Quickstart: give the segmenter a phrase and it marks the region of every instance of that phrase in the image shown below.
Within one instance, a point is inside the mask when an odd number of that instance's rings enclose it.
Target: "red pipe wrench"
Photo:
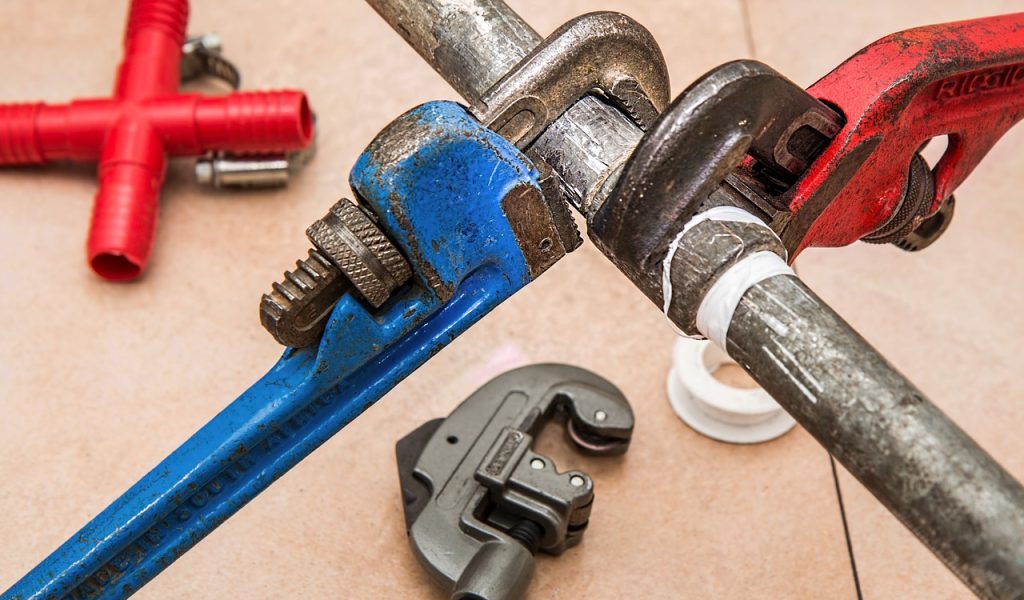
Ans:
[[[1007,15],[917,28],[892,34],[866,47],[808,89],[808,93],[837,110],[846,121],[838,133],[790,189],[776,200],[789,214],[780,232],[793,257],[807,247],[836,247],[859,240],[900,242],[915,230],[921,239],[903,245],[908,250],[920,249],[941,233],[952,214],[952,194],[1006,131],[1024,117],[1024,13]],[[949,136],[949,146],[922,186],[916,186],[913,165],[915,154],[933,137]]]

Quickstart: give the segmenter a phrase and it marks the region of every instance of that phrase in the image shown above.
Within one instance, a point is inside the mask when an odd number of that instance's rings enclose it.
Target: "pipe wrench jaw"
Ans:
[[[314,247],[261,301],[261,322],[280,343],[292,347],[306,347],[322,339],[326,327],[342,327],[352,316],[331,308],[354,292],[361,301],[345,309],[358,311],[361,303],[383,325],[399,298],[419,298],[415,306],[404,306],[397,320],[418,322],[451,298],[470,274],[490,270],[501,287],[510,287],[495,298],[498,303],[536,277],[582,243],[569,210],[560,197],[556,178],[542,161],[535,164],[510,143],[488,129],[454,103],[436,102],[422,105],[399,117],[381,132],[359,158],[349,178],[357,203],[342,199],[306,231]]]
[[[371,216],[386,237],[408,261],[412,272],[411,284],[391,299],[418,299],[418,305],[387,301],[375,316],[382,323],[400,304],[402,321],[419,322],[451,298],[473,273],[502,282],[502,300],[533,280],[580,243],[565,233],[563,220],[572,218],[562,203],[548,202],[542,190],[542,176],[522,153],[479,124],[457,104],[433,101],[411,110],[384,129],[357,160],[349,180],[360,207]],[[349,315],[333,314],[330,326],[344,323]]]
[[[591,240],[646,294],[658,304],[663,304],[662,263],[678,233],[691,217],[717,205],[736,205],[769,221],[785,219],[785,212],[771,204],[771,182],[790,184],[813,159],[815,154],[841,127],[841,117],[769,66],[750,60],[739,60],[717,67],[687,88],[660,116],[627,160],[608,198],[594,205],[587,216]],[[708,263],[722,259],[722,253],[712,249]],[[703,266],[699,275],[711,270]]]
[[[463,276],[460,266],[477,260],[473,257],[495,251],[489,262],[500,266],[510,260],[524,263],[528,280],[536,277],[581,243],[576,232],[564,226],[571,216],[562,202],[547,197],[542,188],[546,177],[516,148],[475,121],[461,106],[445,102],[430,102],[405,114],[383,130],[357,161],[350,178],[351,186],[365,207],[375,214],[383,230],[409,260],[420,284],[431,289],[444,301]]]
[[[428,422],[399,441],[396,447],[407,529],[413,549],[421,563],[434,577],[452,589],[452,598],[471,592],[488,599],[518,597],[511,591],[524,589],[532,570],[532,554],[538,550],[557,555],[579,542],[588,524],[594,495],[592,479],[580,471],[557,472],[551,459],[531,449],[534,438],[550,420],[567,420],[567,429],[587,434],[586,444],[569,438],[580,451],[610,455],[626,451],[633,430],[633,414],[626,399],[612,384],[590,372],[573,367],[548,364],[520,368],[496,378],[469,397],[449,417]]]

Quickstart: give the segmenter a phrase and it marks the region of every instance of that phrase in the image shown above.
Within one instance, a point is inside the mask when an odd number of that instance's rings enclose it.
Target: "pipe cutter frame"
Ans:
[[[613,384],[591,372],[566,365],[546,364],[524,367],[500,375],[480,388],[444,419],[431,420],[401,439],[396,446],[407,531],[414,553],[427,571],[457,599],[510,600],[521,597],[533,572],[533,556],[538,550],[555,556],[580,542],[587,526],[594,498],[593,482],[587,474],[578,471],[558,472],[551,460],[530,448],[535,437],[549,420],[564,420],[567,440],[577,449],[595,455],[618,455],[627,450],[635,420],[627,400]]]

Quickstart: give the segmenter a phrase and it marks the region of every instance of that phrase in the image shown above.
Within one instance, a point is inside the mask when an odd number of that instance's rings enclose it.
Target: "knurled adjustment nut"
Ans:
[[[373,221],[358,206],[346,199],[341,199],[330,210],[326,216],[313,223],[307,230],[307,237],[352,283],[362,296],[375,307],[381,306],[395,290],[411,277],[411,270],[408,263],[397,249]]]

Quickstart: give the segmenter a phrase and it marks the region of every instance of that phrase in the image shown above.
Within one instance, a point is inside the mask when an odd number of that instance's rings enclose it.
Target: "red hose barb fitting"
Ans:
[[[159,190],[163,182],[167,156],[194,156],[216,151],[239,153],[276,153],[300,150],[311,144],[314,122],[305,94],[299,91],[245,92],[213,97],[178,93],[179,68],[188,14],[188,0],[133,0],[128,14],[123,57],[112,98],[80,99],[59,106],[40,103],[0,104],[0,165],[42,164],[55,160],[98,161],[98,185],[87,244],[87,259],[95,272],[108,280],[123,281],[138,278],[150,255],[157,219]]]

